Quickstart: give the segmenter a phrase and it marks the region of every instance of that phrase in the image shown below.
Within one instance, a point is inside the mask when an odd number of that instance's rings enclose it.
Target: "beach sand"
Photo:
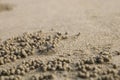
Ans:
[[[120,64],[119,60],[120,56],[120,10],[120,0],[111,0],[107,1],[103,0],[68,0],[18,0],[1,0],[0,3],[0,61],[0,80],[8,79],[9,80],[16,78],[15,80],[73,80],[120,80]]]

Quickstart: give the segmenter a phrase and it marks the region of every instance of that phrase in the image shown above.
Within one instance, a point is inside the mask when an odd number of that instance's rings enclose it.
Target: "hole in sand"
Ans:
[[[8,4],[6,4],[0,3],[0,12],[7,11],[13,10],[12,9],[12,5]]]

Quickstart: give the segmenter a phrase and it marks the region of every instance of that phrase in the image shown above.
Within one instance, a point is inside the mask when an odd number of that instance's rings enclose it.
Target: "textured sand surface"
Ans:
[[[13,36],[23,35],[22,34],[22,33],[27,32],[32,32],[42,30],[49,33],[52,29],[56,32],[60,32],[63,33],[68,32],[70,36],[74,35],[80,32],[80,34],[79,38],[75,39],[71,38],[64,41],[60,42],[58,47],[57,45],[57,52],[56,57],[58,53],[60,55],[65,55],[66,59],[72,58],[74,61],[74,57],[77,61],[77,59],[81,58],[76,56],[80,55],[81,57],[81,54],[77,54],[77,53],[81,53],[90,54],[102,52],[106,51],[106,50],[112,54],[114,53],[118,54],[120,51],[120,1],[118,0],[90,0],[1,0],[1,4],[7,4],[12,5],[12,9],[8,11],[4,10],[0,11],[0,37],[4,40]],[[120,64],[119,60],[120,56],[113,56],[113,60],[109,62],[119,65],[120,65]],[[72,55],[75,52],[76,54],[67,58],[65,53],[68,53]],[[44,56],[46,60],[46,57],[50,59],[53,57],[46,55],[48,56]],[[33,59],[37,57],[38,56],[32,56]],[[76,74],[73,72],[72,74],[72,72],[68,75]],[[30,77],[32,76],[28,74],[27,74],[26,75]],[[57,75],[63,76],[59,73]],[[11,63],[16,65],[16,63]],[[69,78],[72,79],[75,77]],[[72,64],[71,62],[70,65]]]

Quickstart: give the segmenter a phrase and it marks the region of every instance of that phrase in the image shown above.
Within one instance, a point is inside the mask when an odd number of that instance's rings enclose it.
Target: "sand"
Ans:
[[[111,0],[107,1],[101,0],[100,1],[96,0],[68,0],[70,1],[64,0],[24,0],[1,0],[0,9],[0,35],[1,39],[0,46],[0,71],[1,77],[0,75],[1,80],[7,79],[8,80],[66,80],[120,80],[120,64],[119,60],[120,56],[120,27],[120,0]],[[47,36],[52,36],[49,42],[49,37]],[[23,33],[27,31],[29,33]],[[38,38],[42,38],[42,40]],[[42,34],[41,32],[42,29]]]

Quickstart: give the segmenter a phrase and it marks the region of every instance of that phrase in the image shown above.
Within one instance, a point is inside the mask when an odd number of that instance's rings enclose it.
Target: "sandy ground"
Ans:
[[[17,35],[27,31],[36,31],[40,29],[42,30],[49,31],[52,29],[53,29],[56,31],[63,32],[67,32],[70,34],[75,34],[79,32],[81,33],[81,43],[94,44],[96,45],[101,44],[114,44],[119,46],[118,44],[120,37],[119,38],[120,26],[120,9],[119,11],[120,4],[119,0],[112,0],[108,1],[100,0],[102,1],[94,0],[91,1],[87,0],[73,0],[75,1],[69,0],[70,1],[64,0],[59,1],[57,0],[49,0],[51,1],[43,0],[28,0],[30,1],[24,0],[17,1],[15,0],[3,0],[0,2],[7,3],[13,5],[13,10],[0,13],[0,37],[3,39],[5,39],[14,35]]]
[[[8,4],[10,4],[13,8],[12,10],[6,11],[1,11],[0,14],[0,37],[4,40],[13,36],[17,36],[22,34],[24,32],[32,32],[40,30],[47,32],[51,31],[53,29],[54,31],[61,32],[61,33],[68,32],[70,36],[76,34],[80,32],[81,33],[79,39],[75,40],[68,40],[62,43],[61,42],[62,49],[58,48],[59,49],[61,49],[59,51],[63,52],[81,49],[89,53],[89,49],[92,47],[104,47],[108,46],[111,48],[110,51],[120,51],[120,8],[120,1],[118,0],[1,0],[1,3]],[[114,57],[113,62],[117,63],[118,65],[120,64],[119,60],[120,56],[116,56],[118,57]]]

